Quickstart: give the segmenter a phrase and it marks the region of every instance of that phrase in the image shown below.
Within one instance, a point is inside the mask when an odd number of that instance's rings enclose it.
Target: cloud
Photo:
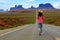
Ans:
[[[56,8],[60,9],[60,4],[56,6],[58,7]]]
[[[23,8],[30,8],[31,6],[32,5],[26,4],[22,4]]]
[[[25,0],[25,2],[34,2],[36,0]]]
[[[31,1],[35,1],[33,0],[28,0]]]
[[[31,6],[36,7],[38,7],[40,3],[47,3],[47,2],[52,4],[55,8],[59,8],[60,10],[60,1],[58,2],[51,2],[51,0],[46,2],[46,0],[42,1],[44,0],[0,0],[0,8],[5,9],[9,9],[10,7],[14,7],[16,5],[21,5],[25,8],[30,8]]]
[[[0,0],[0,2],[4,2],[3,3],[7,1],[5,0]]]
[[[56,2],[54,3],[51,4],[56,8],[60,9],[60,2]]]

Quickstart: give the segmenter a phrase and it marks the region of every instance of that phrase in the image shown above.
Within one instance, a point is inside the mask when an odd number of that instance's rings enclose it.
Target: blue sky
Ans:
[[[21,5],[25,8],[28,8],[32,6],[33,4],[34,7],[38,7],[39,4],[43,3],[43,4],[47,3],[51,3],[54,7],[60,9],[60,0],[0,0],[0,9],[5,9],[3,10],[10,9],[10,7],[14,7],[16,5]]]

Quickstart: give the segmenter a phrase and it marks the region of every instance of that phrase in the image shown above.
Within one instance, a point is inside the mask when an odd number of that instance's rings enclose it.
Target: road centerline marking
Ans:
[[[47,31],[48,31],[48,29],[44,29]]]
[[[60,38],[56,38],[56,40],[60,40]]]

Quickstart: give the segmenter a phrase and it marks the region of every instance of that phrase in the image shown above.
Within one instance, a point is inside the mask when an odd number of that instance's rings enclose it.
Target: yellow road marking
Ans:
[[[56,38],[56,40],[60,40],[60,38]]]

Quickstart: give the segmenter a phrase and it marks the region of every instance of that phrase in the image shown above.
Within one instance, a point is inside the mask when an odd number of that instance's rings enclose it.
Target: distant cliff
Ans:
[[[39,9],[56,9],[49,3],[45,3],[47,4],[39,4],[38,10]]]
[[[4,12],[4,10],[2,9],[0,9],[0,12]]]
[[[25,9],[21,6],[23,5],[17,5],[19,6],[15,5],[15,7],[11,7],[10,10],[18,10]]]
[[[32,7],[27,9],[56,9],[53,7],[54,6],[49,3],[45,3],[47,4],[38,4],[40,5],[36,8],[32,6],[30,6]],[[21,6],[23,5],[17,5],[19,6],[15,5],[15,7],[11,7],[10,10],[20,10],[25,9]]]
[[[30,6],[32,7],[27,9],[38,9],[36,8],[32,6]]]

